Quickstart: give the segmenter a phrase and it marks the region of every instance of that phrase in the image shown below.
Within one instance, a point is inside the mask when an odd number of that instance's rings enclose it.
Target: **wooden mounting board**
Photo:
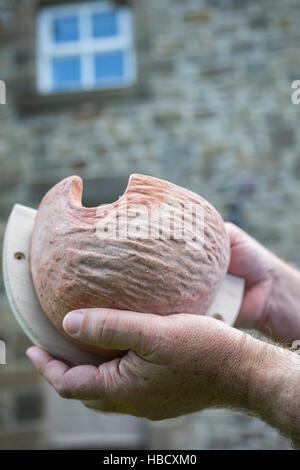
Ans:
[[[242,278],[228,274],[227,273],[219,290],[213,302],[206,313],[206,316],[214,317],[221,316],[224,322],[232,327],[234,325],[236,320],[243,300],[245,284],[245,280]]]
[[[63,360],[75,365],[86,364],[91,364],[98,365],[104,362],[99,356],[83,351],[77,347],[66,338],[53,326],[44,313],[36,296],[30,272],[30,241],[36,213],[36,210],[30,208],[19,204],[15,204],[10,215],[5,232],[3,254],[3,270],[5,286],[10,306],[21,327],[30,339],[36,345],[40,345],[55,357]]]
[[[3,252],[3,270],[5,287],[11,308],[21,327],[34,344],[42,346],[53,356],[74,365],[87,364],[98,365],[105,361],[101,357],[81,350],[72,343],[57,330],[46,317],[36,296],[30,272],[30,241],[36,213],[34,209],[15,203],[10,215],[5,232]],[[233,275],[226,275],[222,285],[206,315],[210,316],[221,315],[225,323],[230,325],[234,324],[242,302],[244,289],[244,280]]]

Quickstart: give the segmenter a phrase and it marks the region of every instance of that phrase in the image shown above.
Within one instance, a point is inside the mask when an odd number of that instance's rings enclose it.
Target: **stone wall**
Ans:
[[[123,192],[129,173],[139,172],[167,179],[193,190],[206,198],[219,209],[223,216],[239,223],[254,236],[280,255],[296,264],[300,263],[300,222],[298,217],[300,206],[300,172],[298,119],[300,108],[291,103],[291,82],[300,78],[300,9],[298,0],[166,0],[136,1],[136,19],[138,34],[139,85],[135,91],[121,97],[99,93],[97,98],[86,95],[82,101],[75,95],[65,103],[39,102],[38,97],[30,98],[34,75],[34,22],[33,9],[38,3],[34,0],[18,1],[0,0],[0,78],[7,83],[7,105],[0,105],[0,231],[3,235],[7,217],[14,201],[35,207],[46,190],[59,180],[71,174],[78,174],[83,178],[85,186],[84,202],[89,206],[112,200]],[[40,393],[39,380],[23,355],[27,342],[9,311],[2,286],[1,303],[0,338],[8,342],[8,366],[0,366],[0,447],[13,446],[41,447],[39,430],[43,427],[43,397]],[[152,426],[152,446],[216,448],[288,448],[289,444],[267,426],[255,419],[227,411],[215,411]],[[19,434],[26,430],[26,440]]]

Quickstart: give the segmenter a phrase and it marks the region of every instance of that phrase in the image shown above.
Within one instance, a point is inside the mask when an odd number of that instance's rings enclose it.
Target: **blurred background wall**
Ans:
[[[206,198],[227,218],[237,223],[281,256],[295,263],[300,263],[300,221],[298,216],[300,207],[299,108],[291,103],[291,82],[300,78],[300,8],[298,0],[137,0],[133,2],[112,2],[113,9],[127,5],[133,15],[137,66],[137,81],[131,86],[122,88],[42,94],[37,91],[37,22],[39,11],[50,2],[31,0],[0,0],[0,79],[6,82],[6,105],[0,105],[0,231],[3,237],[7,217],[15,201],[35,208],[46,191],[59,180],[72,174],[80,175],[84,182],[84,204],[91,206],[115,200],[124,191],[129,174],[138,172],[164,178],[194,191]],[[103,447],[198,448],[202,449],[289,448],[289,443],[260,421],[235,412],[211,411],[161,423],[149,424],[131,419],[118,426],[118,417],[102,417],[93,413],[91,429],[109,430],[109,440],[103,440],[103,433],[90,446]],[[0,448],[42,448],[54,446],[49,439],[49,392],[24,356],[24,352],[29,343],[12,316],[2,286],[0,293],[0,338],[7,344],[7,365],[0,365]],[[71,447],[89,447],[82,429],[82,439],[64,445]],[[134,431],[132,441],[120,441],[120,433],[126,435],[126,426]],[[73,417],[80,431],[80,410],[76,421],[76,412]]]

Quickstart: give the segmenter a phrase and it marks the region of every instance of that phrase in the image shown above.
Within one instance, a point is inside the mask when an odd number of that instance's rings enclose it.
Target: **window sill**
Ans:
[[[57,110],[59,108],[73,107],[88,102],[103,104],[104,106],[108,104],[115,103],[121,104],[134,98],[147,97],[148,93],[148,89],[147,80],[140,79],[137,83],[128,87],[99,90],[83,91],[60,93],[55,93],[47,95],[43,95],[34,90],[20,90],[17,97],[17,105],[21,113],[33,113],[46,111],[48,112]]]

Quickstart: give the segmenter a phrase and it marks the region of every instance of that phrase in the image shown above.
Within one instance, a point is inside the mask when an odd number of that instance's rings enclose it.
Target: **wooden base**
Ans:
[[[78,348],[60,333],[49,321],[43,311],[36,296],[30,273],[30,241],[36,213],[34,209],[15,203],[9,218],[5,233],[3,253],[3,269],[5,286],[9,302],[12,310],[21,327],[34,344],[42,346],[53,356],[74,365],[85,364],[98,365],[105,361],[101,357],[84,351]],[[226,324],[233,325],[238,314],[243,297],[244,287],[244,280],[234,276],[226,275],[220,290],[206,315],[222,319]]]
[[[98,365],[104,362],[99,356],[83,351],[77,347],[66,338],[53,326],[44,313],[36,296],[31,277],[30,270],[30,241],[36,213],[36,210],[17,204],[15,204],[10,215],[5,232],[3,254],[3,269],[5,286],[9,302],[12,310],[21,327],[30,339],[35,345],[39,345],[46,349],[50,354],[71,364],[77,365],[82,364],[91,364]]]

